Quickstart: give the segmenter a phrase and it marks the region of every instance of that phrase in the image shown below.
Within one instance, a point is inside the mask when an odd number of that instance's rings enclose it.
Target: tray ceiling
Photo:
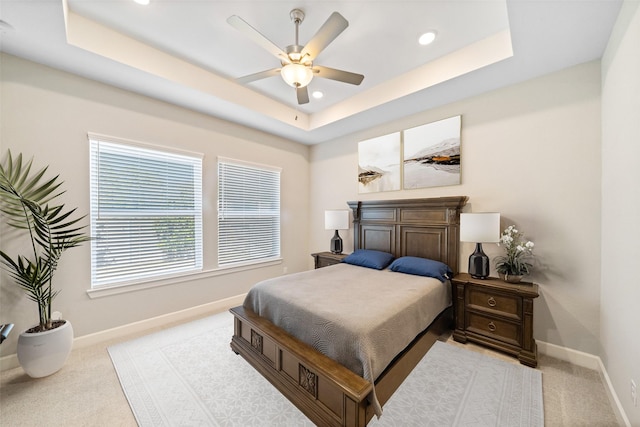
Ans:
[[[0,0],[2,51],[72,73],[311,145],[343,136],[391,120],[601,57],[621,4],[620,0],[476,1],[176,1],[151,0],[146,7],[129,0],[68,0],[16,1]],[[304,45],[335,10],[345,17],[350,25],[315,59],[317,64],[364,74],[364,82],[357,86],[314,77],[308,92],[321,91],[325,96],[297,106],[295,92],[279,75],[242,85],[235,78],[280,66],[276,58],[225,22],[230,15],[238,15],[282,49],[295,42],[295,28],[288,13],[297,7],[306,13],[299,32],[300,45]],[[418,45],[417,38],[428,30],[435,30],[438,38],[429,46]]]

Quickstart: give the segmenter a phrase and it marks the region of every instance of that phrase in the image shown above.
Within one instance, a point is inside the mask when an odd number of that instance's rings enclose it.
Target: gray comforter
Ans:
[[[394,358],[447,307],[451,305],[451,291],[449,282],[443,283],[436,279],[382,270],[377,270],[345,264],[331,266],[267,280],[256,284],[249,292],[244,302],[245,306],[369,381],[374,382]],[[370,399],[378,416],[383,413],[374,393]]]

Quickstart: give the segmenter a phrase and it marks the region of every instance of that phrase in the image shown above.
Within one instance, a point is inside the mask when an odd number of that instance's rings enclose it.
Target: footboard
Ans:
[[[234,333],[231,343],[232,350],[241,355],[314,423],[321,426],[367,426],[367,397],[373,388],[372,384],[321,353],[278,328],[269,321],[242,307],[236,307],[230,310],[234,317]]]

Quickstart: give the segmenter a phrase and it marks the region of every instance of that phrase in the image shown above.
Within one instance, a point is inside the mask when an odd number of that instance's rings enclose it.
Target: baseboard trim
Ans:
[[[129,335],[147,331],[152,332],[152,330],[164,327],[173,323],[191,320],[196,318],[221,312],[242,304],[246,294],[242,294],[224,299],[178,311],[102,331],[74,338],[73,349],[83,348]],[[11,354],[0,358],[0,371],[16,368],[20,366],[16,354]]]
[[[538,340],[536,340],[537,347],[539,352],[548,356],[556,358],[561,360],[566,361],[578,366],[594,370],[598,370],[602,364],[599,357],[591,354],[572,349]]]
[[[630,422],[614,389],[611,381],[607,371],[601,359],[598,356],[599,366],[599,373],[602,380],[605,385],[609,399],[613,406],[616,410],[616,415],[618,418],[619,422],[623,423],[626,427],[632,427]]]
[[[565,361],[586,368],[598,371],[610,401],[613,407],[619,422],[628,427],[631,427],[630,422],[613,387],[607,371],[600,357],[587,353],[545,342],[536,340],[539,353]]]

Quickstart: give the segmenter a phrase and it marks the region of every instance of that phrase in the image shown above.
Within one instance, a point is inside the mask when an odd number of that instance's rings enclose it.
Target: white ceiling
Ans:
[[[411,114],[601,57],[621,5],[621,0],[534,0],[314,1],[308,0],[252,1],[154,0],[146,7],[129,0],[0,0],[0,47],[4,52],[307,144],[320,143]],[[238,15],[282,49],[295,42],[295,28],[288,13],[297,7],[307,15],[300,28],[300,45],[304,45],[335,10],[349,20],[349,27],[320,54],[314,63],[366,75],[362,85],[356,86],[315,77],[309,86],[309,91],[322,90],[325,98],[298,107],[294,89],[286,85],[279,75],[241,86],[233,79],[280,66],[276,58],[225,22],[230,15]],[[438,37],[431,46],[419,46],[417,36],[428,30],[437,30]]]

